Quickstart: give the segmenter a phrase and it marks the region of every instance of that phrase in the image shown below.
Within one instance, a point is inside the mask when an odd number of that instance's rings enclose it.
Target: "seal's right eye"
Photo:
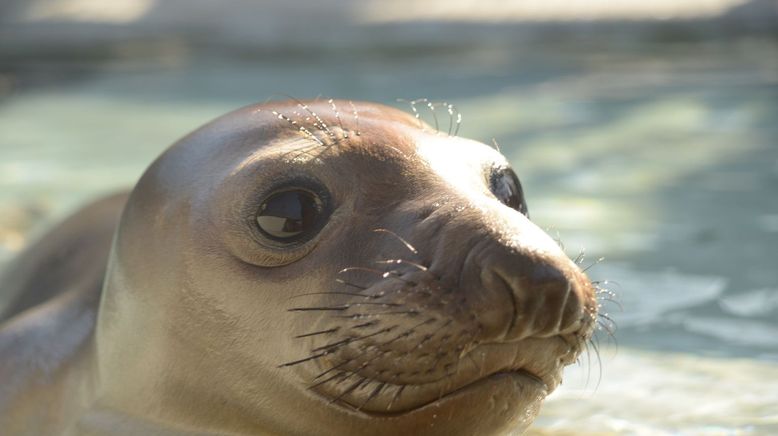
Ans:
[[[495,196],[504,204],[516,210],[529,218],[527,205],[524,196],[522,186],[517,176],[513,170],[506,167],[494,169],[490,178],[490,189]]]
[[[321,214],[323,207],[323,202],[316,194],[302,189],[291,189],[274,193],[264,200],[260,206],[256,219],[259,228],[266,237],[276,241],[286,243],[297,242],[305,236],[311,236],[317,225],[317,219]]]

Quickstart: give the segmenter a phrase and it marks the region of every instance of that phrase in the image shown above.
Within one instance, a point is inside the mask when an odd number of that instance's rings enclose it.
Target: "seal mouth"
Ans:
[[[532,399],[543,398],[556,388],[561,379],[563,364],[557,344],[564,342],[549,340],[530,340],[513,343],[498,343],[482,344],[470,351],[468,358],[463,358],[461,368],[454,373],[438,379],[416,384],[393,384],[377,379],[370,379],[358,373],[354,373],[356,379],[362,378],[362,382],[357,381],[357,388],[338,389],[321,386],[313,391],[326,398],[331,404],[356,412],[372,416],[400,416],[421,411],[432,406],[441,406],[464,396],[490,398],[506,402],[511,398],[527,397]],[[497,398],[494,393],[497,388],[503,397]]]
[[[464,385],[437,396],[433,399],[394,411],[382,411],[356,405],[348,399],[339,399],[331,403],[352,412],[356,412],[373,417],[397,417],[420,413],[432,408],[439,408],[451,402],[469,397],[481,395],[486,396],[492,396],[497,384],[514,391],[523,391],[525,396],[529,391],[531,399],[546,397],[549,391],[548,385],[538,376],[528,371],[520,369],[501,371],[497,372],[475,379]],[[520,392],[512,392],[517,397]]]

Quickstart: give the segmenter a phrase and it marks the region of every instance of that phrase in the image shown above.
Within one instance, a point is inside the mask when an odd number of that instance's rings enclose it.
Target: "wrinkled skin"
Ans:
[[[481,143],[438,133],[403,112],[371,103],[323,102],[280,102],[244,108],[219,118],[174,144],[147,170],[126,203],[108,259],[100,249],[93,257],[97,265],[108,264],[103,287],[80,283],[76,267],[61,273],[62,292],[8,319],[0,328],[0,378],[17,381],[0,389],[0,426],[18,434],[297,434],[301,435],[496,434],[520,431],[532,423],[543,398],[559,384],[562,368],[576,359],[593,329],[596,307],[591,284],[580,269],[527,216],[501,202],[490,190],[490,172],[509,165],[500,153]],[[291,246],[272,242],[258,229],[255,218],[262,201],[278,187],[302,184],[324,189],[328,211],[316,235]]]

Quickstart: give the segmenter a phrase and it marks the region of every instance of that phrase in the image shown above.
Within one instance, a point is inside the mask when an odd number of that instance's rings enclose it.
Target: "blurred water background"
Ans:
[[[299,98],[331,97],[376,101],[402,107],[395,99],[424,97],[455,103],[464,116],[460,135],[488,142],[495,138],[522,178],[534,221],[560,237],[572,258],[585,248],[587,265],[606,257],[588,271],[594,280],[609,280],[623,308],[607,303],[604,309],[617,323],[617,346],[601,331],[599,356],[593,351],[568,372],[565,383],[546,403],[533,434],[778,434],[778,3],[772,0],[604,1],[343,0],[304,1],[196,0],[0,0],[0,267],[55,222],[96,196],[131,186],[154,157],[177,138],[214,117],[239,106],[289,95]]]

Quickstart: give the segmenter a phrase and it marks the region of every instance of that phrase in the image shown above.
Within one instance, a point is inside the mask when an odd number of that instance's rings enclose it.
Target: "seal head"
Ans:
[[[112,251],[97,324],[98,403],[103,414],[120,414],[171,429],[262,434],[495,434],[525,428],[535,418],[543,398],[559,384],[562,368],[576,359],[593,330],[597,306],[589,279],[530,218],[519,180],[502,154],[484,144],[438,132],[411,115],[385,106],[337,101],[291,102],[246,107],[215,120],[176,143],[147,170],[128,201]]]

